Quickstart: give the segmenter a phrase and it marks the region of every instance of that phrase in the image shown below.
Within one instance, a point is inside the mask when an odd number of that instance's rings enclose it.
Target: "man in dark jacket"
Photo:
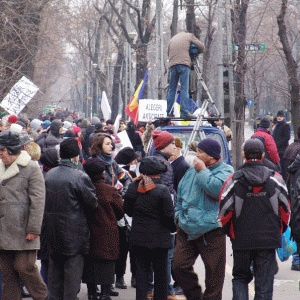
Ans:
[[[300,190],[300,155],[298,154],[295,159],[293,163],[288,167],[289,177],[290,177],[288,189],[289,191],[289,195],[291,203],[291,216],[290,220],[291,234],[293,238],[297,244],[297,252],[293,255],[293,259],[291,269],[292,270],[300,271],[300,264],[299,260],[300,254],[300,204],[299,200]]]
[[[62,132],[63,124],[64,123],[57,119],[53,121],[50,126],[50,132],[45,138],[45,139],[40,140],[39,143],[38,143],[41,148],[41,149],[46,148],[50,148],[55,146],[61,142],[61,138],[60,136]]]
[[[255,277],[255,299],[272,299],[275,267],[275,249],[281,247],[281,234],[286,230],[289,218],[290,206],[287,197],[287,189],[281,176],[263,165],[261,160],[264,156],[264,147],[261,141],[257,139],[250,139],[244,144],[243,155],[246,161],[239,170],[229,177],[223,186],[220,196],[220,208],[218,217],[227,234],[230,236],[232,244],[234,262],[232,275],[233,293],[233,299],[248,299],[248,284],[253,278],[250,269],[251,262],[253,262]]]
[[[48,283],[51,300],[62,299],[76,299],[77,295],[80,290],[80,286],[83,269],[83,255],[88,253],[89,249],[89,230],[86,215],[92,212],[97,207],[98,203],[94,187],[89,177],[83,172],[77,169],[80,150],[76,139],[72,138],[63,141],[60,145],[60,153],[61,161],[58,166],[50,170],[45,177],[46,193],[45,216],[44,218],[46,234],[50,253],[49,273]]]
[[[284,153],[289,144],[290,136],[290,125],[286,123],[285,116],[284,112],[281,110],[277,112],[276,119],[277,121],[275,127],[272,133],[272,135],[275,141],[279,155],[280,159],[281,170],[284,166],[283,163],[283,159]]]

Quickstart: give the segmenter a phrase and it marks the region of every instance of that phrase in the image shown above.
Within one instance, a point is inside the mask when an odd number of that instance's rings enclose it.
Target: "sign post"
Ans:
[[[266,49],[266,43],[258,43],[260,44],[254,43],[250,43],[252,44],[245,44],[245,51],[265,51]],[[237,44],[232,44],[232,50],[234,51],[238,51],[240,46]]]

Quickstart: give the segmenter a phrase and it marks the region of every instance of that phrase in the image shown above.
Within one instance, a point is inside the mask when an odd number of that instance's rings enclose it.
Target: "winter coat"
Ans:
[[[139,246],[152,249],[155,248],[165,248],[169,249],[172,248],[172,241],[170,233],[176,231],[176,227],[174,221],[174,210],[170,192],[161,179],[155,179],[154,177],[153,181],[157,187],[145,193],[141,193],[137,191],[139,180],[131,183],[124,197],[124,210],[127,215],[132,216],[132,226],[130,238],[130,246]]]
[[[197,47],[200,53],[204,53],[204,44],[199,41],[194,35],[194,34],[186,32],[181,32],[172,37],[172,38],[169,43],[168,49],[169,65],[170,68],[175,65],[186,65],[190,67],[191,65],[191,60],[189,52],[190,48],[190,45],[193,44]]]
[[[258,137],[263,137],[264,141],[264,145],[268,155],[271,161],[276,165],[278,164],[280,160],[275,142],[271,134],[267,131],[261,128],[260,128],[250,137],[253,138],[260,136]]]
[[[173,201],[175,206],[176,202],[177,194],[174,188],[174,176],[173,169],[169,161],[168,160],[169,156],[161,151],[155,150],[153,154],[154,157],[156,157],[162,161],[167,165],[168,169],[166,173],[161,174],[161,179],[164,185],[165,184],[167,186],[171,194],[172,196],[173,194]]]
[[[59,166],[52,169],[48,172],[45,178],[46,192],[45,217],[44,218],[47,240],[49,247],[50,253],[57,253],[65,255],[71,255],[84,254],[88,253],[89,247],[89,229],[86,217],[91,215],[98,206],[98,200],[95,194],[95,189],[88,175],[77,169],[75,165],[70,161],[63,160],[59,164]]]
[[[277,148],[279,154],[284,154],[285,151],[289,144],[290,136],[290,125],[285,122],[287,121],[284,120],[280,122],[277,122],[272,134],[276,144]]]
[[[297,155],[300,154],[300,138],[294,140],[294,141],[295,142],[288,146],[284,153],[283,160],[283,164],[282,175],[287,184],[288,188],[289,187],[288,178],[288,168],[294,161]]]
[[[13,163],[6,169],[4,163],[0,160],[0,229],[0,249],[7,250],[30,250],[39,249],[40,245],[40,241],[39,237],[32,241],[26,241],[26,234],[31,233],[40,234],[44,210],[45,200],[45,185],[43,176],[39,167],[31,158],[26,151],[21,151],[21,153]]]
[[[300,242],[300,200],[299,202],[300,196],[300,155],[297,155],[294,161],[290,166],[288,169],[291,178],[290,181],[289,189],[290,193],[289,193],[291,204],[291,216],[290,220],[291,234],[298,245]]]
[[[143,144],[141,138],[138,133],[135,132],[135,126],[133,122],[129,122],[127,126],[127,127],[126,131],[132,145],[133,149],[137,152],[139,152],[143,157],[144,155]]]
[[[142,141],[144,149],[144,151],[147,155],[148,145],[150,140],[152,136],[152,132],[154,129],[155,128],[153,124],[151,124],[147,123],[144,131],[142,135]]]
[[[91,233],[90,244],[90,256],[93,258],[109,260],[116,260],[119,256],[119,235],[117,225],[117,221],[124,217],[123,207],[123,201],[116,188],[109,185],[104,182],[104,178],[94,182],[94,183],[98,200],[98,207],[93,216],[89,221],[90,233]]]
[[[180,156],[170,163],[173,169],[174,179],[174,188],[176,191],[177,192],[178,185],[180,181],[183,177],[188,169],[190,168],[189,164],[184,160],[186,159],[182,156]]]
[[[281,247],[281,234],[286,230],[289,218],[290,206],[287,197],[287,189],[283,179],[278,173],[271,170],[263,165],[261,161],[247,161],[240,169],[227,179],[222,189],[220,197],[220,211],[218,217],[225,228],[226,233],[230,236],[233,250],[254,249],[273,249]]]
[[[225,163],[220,159],[219,161],[203,170],[199,172],[193,168],[189,168],[180,182],[178,188],[177,205],[175,213],[175,219],[178,223],[180,227],[188,236],[188,240],[193,240],[212,230],[221,227],[217,222],[217,217],[219,206],[218,199],[224,182],[225,182],[229,175],[233,173],[233,167]]]

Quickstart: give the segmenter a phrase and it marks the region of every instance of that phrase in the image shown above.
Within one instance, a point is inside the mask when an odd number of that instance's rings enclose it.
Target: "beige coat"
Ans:
[[[202,53],[204,52],[204,44],[199,41],[192,33],[185,32],[181,32],[172,37],[170,41],[168,48],[169,65],[170,69],[172,66],[181,64],[184,65],[191,66],[191,59],[189,53],[190,46],[191,44],[195,44],[199,51]]]
[[[40,245],[40,239],[38,238],[32,241],[26,241],[26,234],[31,233],[40,234],[45,202],[45,185],[42,173],[36,162],[31,161],[29,154],[25,151],[21,151],[21,153],[15,161],[6,169],[4,164],[0,159],[0,249],[9,250],[30,250],[39,249]]]

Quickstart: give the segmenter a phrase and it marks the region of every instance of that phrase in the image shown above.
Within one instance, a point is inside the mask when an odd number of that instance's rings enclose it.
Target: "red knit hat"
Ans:
[[[17,122],[18,118],[17,116],[13,115],[12,115],[8,117],[8,122],[12,124]]]
[[[166,131],[153,130],[152,134],[154,145],[156,150],[162,150],[174,141],[174,138],[172,134]]]
[[[79,127],[74,127],[73,130],[74,133],[77,134],[79,134],[77,133],[81,131],[81,128]]]

